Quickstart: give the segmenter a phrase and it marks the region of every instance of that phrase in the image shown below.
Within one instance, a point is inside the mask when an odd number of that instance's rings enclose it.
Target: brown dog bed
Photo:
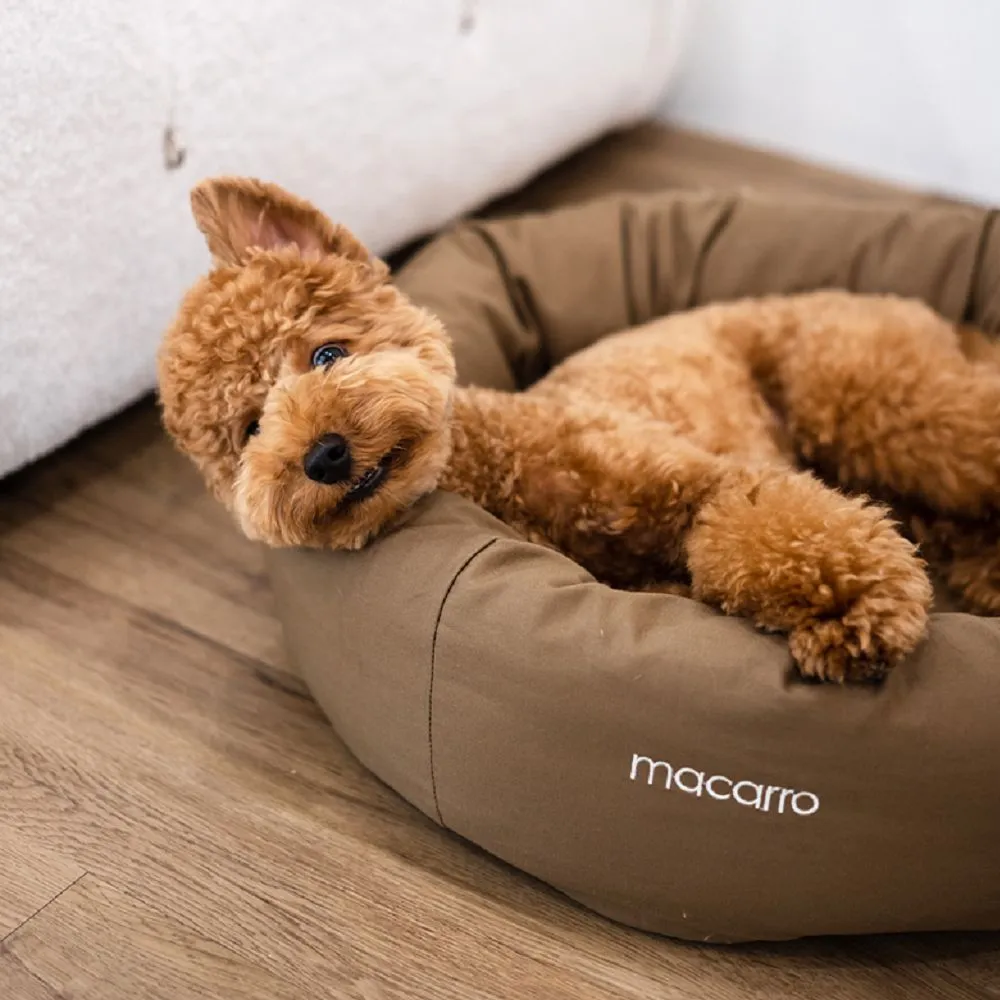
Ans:
[[[424,501],[406,526],[359,553],[274,550],[268,557],[292,656],[341,738],[374,773],[437,822],[603,914],[642,928],[698,940],[726,941],[888,931],[1000,928],[1000,620],[938,612],[925,646],[878,689],[814,686],[795,680],[785,642],[684,598],[610,591],[565,557],[526,542],[469,502],[439,493]],[[1000,331],[1000,233],[989,213],[970,208],[891,200],[843,201],[669,191],[610,197],[538,215],[464,224],[419,252],[397,277],[411,297],[441,315],[454,340],[461,381],[513,390],[600,336],[661,314],[716,300],[835,286],[920,297],[951,319]]]

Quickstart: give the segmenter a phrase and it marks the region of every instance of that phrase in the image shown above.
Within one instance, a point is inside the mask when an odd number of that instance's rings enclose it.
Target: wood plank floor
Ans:
[[[633,932],[597,918],[433,826],[369,775],[347,753],[282,659],[282,643],[258,549],[242,539],[163,438],[151,403],[143,403],[0,487],[0,996],[7,1000],[182,1000],[186,998],[436,998],[756,1000],[867,1000],[871,998],[1000,998],[1000,935],[941,935],[730,948],[686,945]]]

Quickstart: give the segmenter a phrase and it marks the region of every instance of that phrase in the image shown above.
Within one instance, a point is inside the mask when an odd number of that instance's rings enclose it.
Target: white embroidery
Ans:
[[[630,780],[637,781],[644,772],[647,785],[661,787],[666,790],[675,790],[701,798],[704,792],[717,801],[730,801],[758,811],[785,814],[789,811],[799,816],[811,816],[820,809],[820,799],[815,793],[771,785],[763,785],[747,779],[736,780],[720,774],[706,776],[705,772],[686,766],[675,769],[669,762],[633,753],[629,775]]]

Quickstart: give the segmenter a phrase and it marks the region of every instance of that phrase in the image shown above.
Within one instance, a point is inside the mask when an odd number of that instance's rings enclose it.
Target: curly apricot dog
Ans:
[[[836,681],[874,679],[914,650],[925,632],[933,590],[915,547],[869,497],[841,493],[795,465],[803,460],[853,492],[916,504],[913,522],[974,611],[1000,612],[1000,568],[995,519],[1000,503],[1000,370],[965,357],[955,328],[915,301],[827,292],[711,306],[609,337],[566,361],[522,394],[457,387],[449,340],[440,323],[390,284],[387,269],[350,234],[307,203],[269,184],[225,177],[204,182],[192,192],[193,213],[214,258],[215,268],[189,291],[162,346],[159,371],[164,424],[249,535],[271,544],[357,549],[399,519],[419,498],[439,487],[469,498],[537,542],[557,547],[611,586],[658,589],[687,584],[693,596],[789,636],[792,655],[804,675]]]

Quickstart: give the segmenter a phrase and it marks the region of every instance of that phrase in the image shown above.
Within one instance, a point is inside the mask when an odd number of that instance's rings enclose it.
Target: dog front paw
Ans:
[[[831,490],[809,475],[781,472],[764,475],[753,485],[735,476],[700,513],[686,544],[694,595],[731,613],[749,616],[759,628],[788,634],[792,656],[803,675],[836,682],[876,680],[914,650],[925,633],[932,596],[930,580],[913,544],[900,535],[884,509]]]
[[[908,642],[884,643],[861,627],[851,626],[840,620],[810,622],[794,630],[789,637],[790,652],[801,676],[834,683],[876,682],[882,680],[888,671],[915,647],[919,639]]]
[[[802,676],[838,683],[876,682],[914,651],[926,634],[931,591],[926,575],[914,562],[908,580],[895,579],[888,587],[877,585],[856,600],[842,616],[807,619],[789,633],[790,652]]]

